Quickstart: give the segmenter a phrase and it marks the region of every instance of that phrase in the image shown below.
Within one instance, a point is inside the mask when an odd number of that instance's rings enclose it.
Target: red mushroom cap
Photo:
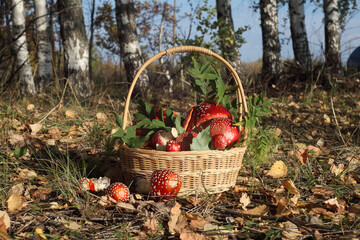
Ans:
[[[125,184],[118,182],[114,182],[116,183],[111,184],[108,189],[108,195],[114,199],[119,202],[125,202],[129,199],[130,195],[130,192],[128,188]]]
[[[171,152],[177,152],[181,151],[181,148],[179,143],[174,139],[170,140],[169,140],[166,147],[166,151]]]
[[[172,198],[176,196],[180,189],[182,184],[182,180],[180,176],[176,173],[174,171],[168,170],[162,169],[164,170],[158,170],[154,172],[153,172],[150,183],[150,195],[154,197],[156,201],[157,200],[168,199]]]
[[[191,109],[185,120],[183,124],[183,127],[187,130],[185,131],[190,131],[195,127],[196,127],[209,120],[219,118],[226,118],[231,120],[235,120],[232,114],[226,109],[220,105],[216,105],[215,103],[208,102],[204,102]]]
[[[219,135],[215,135],[212,139],[212,143],[213,147],[215,147],[217,149],[221,149],[221,150],[225,149],[225,148],[228,144],[227,145],[227,140],[225,136],[222,134],[217,134]]]
[[[213,119],[211,122],[210,127],[210,134],[212,138],[213,136],[213,145],[215,148],[223,149],[227,146],[228,146],[235,141],[239,139],[240,139],[240,135],[241,135],[238,127],[233,125],[233,121],[229,119],[225,118],[221,118],[217,119]],[[222,147],[222,145],[219,141],[226,141],[226,143],[225,147]],[[218,135],[222,135],[222,137],[218,137],[217,138]],[[218,144],[214,143],[218,141]],[[216,136],[217,140],[214,139]]]

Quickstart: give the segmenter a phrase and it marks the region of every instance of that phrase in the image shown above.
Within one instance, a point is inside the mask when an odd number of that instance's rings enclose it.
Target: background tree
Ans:
[[[37,50],[38,64],[36,74],[36,81],[37,87],[39,92],[43,92],[45,86],[50,82],[51,74],[51,68],[52,64],[51,63],[51,59],[52,49],[50,41],[50,27],[48,17],[48,12],[46,4],[46,0],[34,0],[35,6],[36,24],[37,46]]]
[[[295,60],[303,67],[308,70],[311,70],[312,64],[311,56],[309,48],[305,22],[305,17],[304,6],[305,0],[289,0],[289,8],[290,24],[292,41]]]
[[[91,95],[93,91],[93,83],[89,77],[89,45],[85,30],[84,20],[81,0],[63,0],[57,2],[58,6],[60,26],[60,34],[62,39],[64,51],[64,60],[65,76],[68,77],[73,88],[78,95],[82,97],[87,97]]]
[[[234,27],[231,10],[231,0],[216,0],[217,15],[218,23],[218,27],[220,42],[220,46],[223,57],[229,61],[229,62],[239,74],[242,73],[241,66],[239,47],[235,38]],[[244,78],[241,79],[244,80]]]
[[[262,71],[263,75],[272,74],[279,74],[281,70],[281,64],[280,43],[279,39],[278,26],[277,5],[276,0],[260,0],[260,5],[261,27],[262,32],[263,52],[263,62]]]
[[[13,18],[13,26],[14,48],[16,52],[18,68],[17,72],[20,79],[20,85],[22,94],[28,93],[34,95],[36,92],[36,90],[29,57],[29,53],[27,47],[25,31],[26,22],[25,19],[25,11],[24,4],[23,0],[12,0]]]
[[[325,55],[326,65],[331,68],[332,73],[338,73],[341,67],[340,36],[338,2],[337,0],[323,0],[323,7],[325,19]]]
[[[118,29],[119,36],[120,48],[122,60],[124,64],[127,76],[127,80],[131,82],[137,71],[143,64],[143,59],[141,50],[139,44],[138,39],[135,19],[134,4],[132,0],[116,0],[116,17]],[[148,87],[149,83],[149,79],[146,70],[141,75],[138,80],[138,83],[136,87],[140,92],[144,93]]]

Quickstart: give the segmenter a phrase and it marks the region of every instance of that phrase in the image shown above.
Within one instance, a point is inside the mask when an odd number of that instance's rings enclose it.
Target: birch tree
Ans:
[[[24,4],[23,0],[12,0],[12,6],[13,12],[12,14],[13,26],[14,48],[16,52],[17,63],[19,68],[18,72],[20,79],[20,85],[21,93],[24,94],[28,93],[32,95],[36,94],[36,90],[33,76],[30,62],[29,57],[29,53],[27,48],[25,32],[25,11]]]
[[[293,48],[295,59],[301,66],[308,70],[311,70],[312,64],[311,56],[309,48],[305,22],[305,15],[304,8],[305,0],[289,0],[289,7],[290,23],[291,33]]]
[[[124,64],[127,76],[127,80],[131,82],[137,71],[143,64],[142,52],[139,45],[137,32],[134,11],[134,7],[133,0],[116,0],[116,17],[119,35],[120,47],[121,56]],[[149,83],[149,80],[146,69],[138,79],[138,83],[136,87],[137,91],[144,93],[148,87]]]
[[[340,48],[339,18],[338,9],[338,0],[324,0],[323,5],[325,20],[325,55],[326,65],[331,68],[333,73],[338,73],[341,67]]]
[[[50,82],[51,72],[51,59],[52,49],[50,41],[50,27],[48,17],[48,12],[46,4],[46,0],[34,0],[35,6],[37,38],[38,41],[37,48],[38,65],[36,75],[36,79],[37,87],[39,92],[43,92],[45,86]]]
[[[221,46],[222,53],[224,57],[225,57],[238,73],[242,73],[239,49],[237,45],[235,40],[234,27],[231,10],[231,0],[216,0],[217,16],[219,27],[219,35]]]
[[[280,44],[278,30],[278,26],[277,5],[276,0],[260,0],[261,27],[262,31],[263,55],[263,59],[262,74],[279,74],[281,70],[281,63]]]
[[[81,0],[63,0],[57,2],[58,6],[60,26],[60,33],[62,40],[64,52],[64,65],[65,75],[69,80],[72,87],[75,90],[76,94],[82,97],[87,97],[91,95],[93,91],[93,83],[89,77],[89,46],[86,34]]]

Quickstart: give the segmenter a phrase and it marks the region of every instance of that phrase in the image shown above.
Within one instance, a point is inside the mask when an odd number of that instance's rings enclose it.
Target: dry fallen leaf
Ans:
[[[35,232],[38,236],[40,240],[47,240],[47,238],[44,234],[42,229],[41,228],[37,228],[36,227]]]
[[[289,216],[287,215],[291,214],[290,204],[291,202],[289,198],[283,197],[278,202],[276,212],[277,212],[276,215],[283,216]]]
[[[154,234],[158,233],[160,229],[159,228],[159,221],[156,219],[152,217],[151,217],[147,219],[143,225],[143,229],[147,235],[150,234]]]
[[[344,200],[339,199],[336,197],[332,199],[330,199],[324,202],[328,208],[329,208],[336,211],[341,212],[345,210],[345,206],[346,204]]]
[[[27,105],[27,110],[29,111],[33,111],[35,109],[35,105],[34,104],[31,104]]]
[[[269,212],[270,210],[268,206],[266,205],[261,205],[257,207],[249,210],[247,211],[242,211],[247,214],[258,215],[266,216]]]
[[[206,240],[206,237],[204,235],[190,231],[184,231],[180,233],[180,239],[183,240]]]
[[[294,240],[299,239],[300,235],[301,237],[302,235],[297,226],[293,223],[289,221],[287,221],[283,223],[280,223],[280,227],[286,229],[281,232],[282,236],[282,239],[290,240]]]
[[[36,135],[42,128],[42,124],[38,123],[34,123],[36,124],[29,124],[29,126],[31,130],[31,135]]]
[[[32,170],[26,169],[20,169],[19,177],[21,178],[32,179],[36,178],[37,176],[36,172]]]
[[[72,111],[70,110],[66,110],[65,112],[65,116],[68,118],[76,118],[76,114]]]
[[[7,201],[7,208],[9,212],[12,212],[23,209],[22,208],[23,202],[23,197],[17,194],[14,194],[10,196]]]
[[[69,221],[62,217],[60,218],[62,219],[60,219],[64,226],[69,229],[74,230],[79,230],[82,226],[76,222],[74,221]]]
[[[291,179],[287,180],[285,180],[281,181],[282,184],[286,190],[290,193],[295,194],[299,194],[299,192],[297,190],[295,185]]]
[[[102,113],[103,112],[98,112],[96,115],[97,120],[101,122],[103,122],[107,120],[107,118],[106,114]]]
[[[247,210],[247,206],[249,205],[251,201],[250,198],[247,193],[243,193],[240,199],[240,205],[242,208],[243,209],[246,211]]]
[[[9,235],[8,237],[7,230],[10,226],[10,219],[6,212],[2,211],[0,211],[0,239],[2,240],[6,240],[11,239]]]
[[[170,217],[170,221],[168,222],[169,230],[170,233],[180,233],[182,229],[184,229],[187,225],[187,220],[185,216],[181,215],[181,211],[180,209],[181,205],[177,202],[175,202],[175,206],[171,209],[170,213],[171,213]]]
[[[285,177],[287,173],[287,168],[283,161],[276,161],[272,166],[268,172],[267,175],[272,176],[274,178],[278,178]]]
[[[309,156],[308,149],[299,149],[296,153],[296,157],[302,165],[306,164]]]

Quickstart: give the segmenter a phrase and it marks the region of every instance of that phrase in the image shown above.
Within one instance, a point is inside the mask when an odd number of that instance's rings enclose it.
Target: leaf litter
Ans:
[[[94,193],[79,192],[71,178],[54,180],[48,169],[39,165],[39,161],[58,161],[64,153],[73,161],[85,160],[90,166],[103,166],[90,169],[89,173],[94,177],[102,177],[109,169],[116,169],[117,155],[104,150],[106,146],[104,140],[116,127],[112,114],[105,112],[95,112],[93,117],[83,116],[81,111],[71,109],[55,111],[39,125],[36,125],[37,119],[19,114],[15,119],[8,116],[5,124],[8,130],[4,138],[7,147],[2,147],[2,166],[10,163],[4,194],[3,207],[0,213],[0,233],[3,239],[10,239],[7,235],[20,239],[33,239],[35,235],[40,239],[49,239],[49,236],[65,239],[124,239],[133,237],[143,239],[164,239],[168,238],[177,239],[261,239],[271,233],[283,239],[298,239],[303,238],[330,239],[342,237],[354,238],[360,234],[359,229],[360,197],[359,180],[360,149],[356,145],[356,118],[351,118],[352,110],[335,107],[340,125],[336,126],[336,122],[330,108],[320,100],[310,108],[303,104],[301,96],[297,99],[291,97],[290,105],[274,100],[272,116],[263,124],[276,125],[276,134],[284,140],[269,157],[268,161],[256,167],[245,160],[236,185],[228,191],[218,194],[204,194],[182,197],[163,202],[154,202],[145,194],[134,194],[131,201],[121,204],[112,202],[104,196],[104,192]],[[97,130],[104,138],[99,145],[88,145],[90,137]],[[29,112],[38,112],[40,117],[45,114],[34,102],[26,107]],[[341,128],[342,135],[346,137],[346,145],[334,131],[337,127]],[[15,150],[23,147],[29,149],[28,154],[14,154]],[[101,128],[95,128],[100,121]],[[340,99],[333,98],[335,103]]]

